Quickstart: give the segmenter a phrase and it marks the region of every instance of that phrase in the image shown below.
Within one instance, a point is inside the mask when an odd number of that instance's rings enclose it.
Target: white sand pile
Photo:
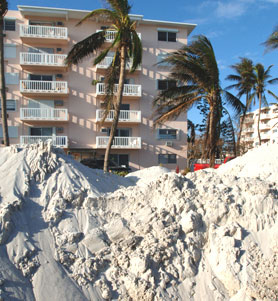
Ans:
[[[1,230],[0,263],[0,296],[5,300],[198,300],[276,300],[278,296],[278,227],[277,223],[278,199],[277,181],[268,179],[278,165],[278,161],[274,160],[271,171],[263,170],[268,165],[258,164],[260,169],[253,178],[243,174],[244,166],[256,164],[258,158],[252,152],[231,162],[217,171],[207,170],[191,173],[186,177],[166,172],[161,168],[151,168],[125,178],[121,178],[83,167],[47,145],[25,147],[21,152],[16,147],[0,150],[0,216]],[[268,160],[278,154],[278,145],[255,149],[259,157]]]

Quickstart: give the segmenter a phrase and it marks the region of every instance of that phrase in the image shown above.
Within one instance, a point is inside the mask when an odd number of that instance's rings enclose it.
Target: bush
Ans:
[[[117,175],[120,176],[124,177],[130,172],[126,171],[112,171],[112,173]]]

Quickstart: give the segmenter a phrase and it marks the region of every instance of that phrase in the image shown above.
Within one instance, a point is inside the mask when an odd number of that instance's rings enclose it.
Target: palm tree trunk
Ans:
[[[259,145],[261,145],[261,141],[260,130],[260,123],[261,107],[261,101],[262,95],[263,94],[259,93],[259,108],[258,119],[257,128],[259,141]]]
[[[246,97],[246,106],[243,113],[242,119],[240,123],[240,129],[238,137],[237,145],[236,149],[237,148],[239,155],[241,154],[240,149],[240,143],[243,127],[244,121],[246,117],[247,107],[248,100],[249,96],[247,92]]]
[[[125,73],[126,55],[126,51],[125,46],[122,46],[121,48],[120,69],[119,82],[116,102],[114,106],[114,116],[113,121],[110,132],[110,135],[106,149],[104,161],[104,169],[103,167],[104,172],[107,172],[108,170],[109,161],[109,157],[114,137],[115,137],[116,132],[120,113],[120,106],[122,102],[122,96],[124,87]]]
[[[215,162],[216,142],[215,144],[216,128],[216,108],[213,106],[211,106],[210,110],[210,114],[209,133],[209,138],[208,136],[209,142],[209,163],[211,168],[214,168]]]
[[[3,23],[3,16],[0,16],[0,74],[1,104],[2,125],[4,144],[5,146],[9,146],[8,126],[7,122],[7,118],[6,97],[6,90],[5,81],[4,60],[4,50]]]

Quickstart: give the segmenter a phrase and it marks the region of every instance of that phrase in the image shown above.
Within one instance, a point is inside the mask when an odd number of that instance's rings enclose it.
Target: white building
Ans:
[[[263,143],[269,142],[274,143],[278,143],[278,104],[274,104],[270,106],[262,108],[261,111],[260,122],[259,126],[261,141]],[[244,122],[241,139],[241,143],[248,149],[260,144],[259,143],[257,124],[258,122],[259,109],[254,111],[247,114]]]

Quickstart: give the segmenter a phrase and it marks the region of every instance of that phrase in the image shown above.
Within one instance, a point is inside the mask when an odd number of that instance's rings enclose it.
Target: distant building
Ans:
[[[262,143],[270,142],[273,143],[278,143],[278,104],[274,104],[272,105],[261,109],[260,123],[259,125],[261,140]],[[244,122],[241,140],[241,143],[248,149],[253,147],[259,145],[258,130],[257,131],[258,115],[259,109],[254,111],[247,114]]]
[[[111,111],[104,124],[100,125],[102,117],[105,71],[111,62],[112,54],[95,67],[91,58],[69,69],[63,64],[68,52],[74,44],[93,33],[109,26],[108,20],[100,18],[86,22],[77,28],[75,24],[90,11],[24,6],[19,5],[17,11],[8,11],[5,20],[5,46],[7,97],[9,135],[12,144],[27,144],[49,139],[79,160],[90,157],[103,157],[108,140],[109,132],[113,117],[113,111]],[[119,165],[126,165],[134,170],[160,164],[174,170],[178,164],[180,168],[186,167],[187,147],[187,117],[185,113],[175,121],[169,122],[157,130],[153,130],[152,113],[152,102],[159,91],[168,88],[169,67],[156,65],[167,53],[180,48],[187,43],[188,36],[195,27],[195,24],[150,20],[145,19],[140,15],[130,15],[131,19],[138,20],[137,30],[141,37],[143,48],[143,59],[141,67],[133,74],[129,74],[124,89],[124,94],[118,129],[112,149],[112,159]],[[114,39],[116,33],[112,31],[107,34],[106,45]],[[92,85],[92,80],[98,81],[97,85]],[[0,135],[2,135],[2,129],[0,124]]]

